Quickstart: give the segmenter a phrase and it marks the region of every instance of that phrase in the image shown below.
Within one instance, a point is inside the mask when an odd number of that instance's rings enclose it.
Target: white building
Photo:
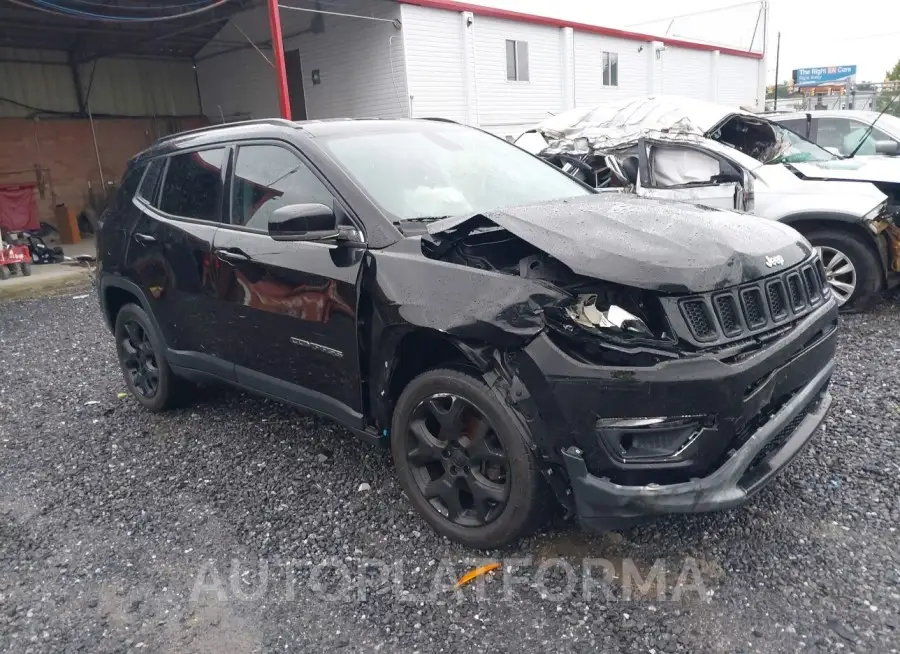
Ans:
[[[515,135],[551,114],[617,97],[663,93],[680,95],[762,110],[764,106],[765,62],[762,53],[658,37],[445,0],[294,0],[295,10],[282,5],[280,12],[293,118],[368,117],[444,117],[506,135]],[[278,116],[279,110],[276,79],[272,64],[270,22],[264,5],[236,15],[194,58],[203,113],[214,121]],[[249,41],[245,47],[232,45],[241,39]]]

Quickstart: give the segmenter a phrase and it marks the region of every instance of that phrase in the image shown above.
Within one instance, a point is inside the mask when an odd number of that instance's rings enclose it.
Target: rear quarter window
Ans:
[[[152,205],[157,196],[160,183],[165,163],[165,158],[159,158],[150,162],[145,176],[140,184],[140,188],[137,195]]]
[[[124,174],[117,191],[109,205],[107,213],[124,209],[132,200],[136,193],[146,168],[146,163],[129,166]]]

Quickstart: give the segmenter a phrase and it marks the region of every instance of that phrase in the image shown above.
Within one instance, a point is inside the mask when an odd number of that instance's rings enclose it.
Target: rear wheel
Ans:
[[[175,377],[164,356],[164,349],[161,338],[154,328],[152,322],[142,308],[134,304],[127,304],[117,313],[115,325],[115,334],[118,357],[128,390],[143,407],[155,411],[160,411],[176,406],[182,395],[181,380]]]
[[[20,263],[21,269],[21,274],[24,276],[30,276],[32,273],[32,263]]]
[[[859,308],[883,288],[882,266],[876,252],[854,235],[839,230],[817,229],[804,234],[819,253],[826,272],[826,278],[838,304],[843,309]]]
[[[527,437],[507,407],[499,401],[482,381],[459,371],[441,369],[424,373],[413,380],[400,396],[394,412],[391,448],[400,482],[418,512],[441,535],[470,547],[486,549],[501,547],[529,533],[539,526],[545,514],[548,492],[529,447]]]
[[[9,268],[5,265],[0,265],[0,280],[6,280],[10,278],[11,274]]]

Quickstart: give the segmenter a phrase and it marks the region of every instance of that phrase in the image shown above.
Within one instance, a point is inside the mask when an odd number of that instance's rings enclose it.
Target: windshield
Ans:
[[[505,207],[536,203],[591,194],[590,190],[559,170],[506,142],[483,132],[454,124],[422,121],[389,123],[365,133],[344,133],[321,137],[324,148],[382,210],[399,220],[419,220],[481,213]]]
[[[772,151],[772,157],[764,163],[792,163],[829,161],[841,158],[836,155],[779,124],[770,123],[775,134],[776,144]]]

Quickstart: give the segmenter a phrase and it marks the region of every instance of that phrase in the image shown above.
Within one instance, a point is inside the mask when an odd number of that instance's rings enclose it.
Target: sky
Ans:
[[[768,33],[767,82],[775,82],[776,34],[781,31],[781,53],[779,77],[783,80],[790,78],[791,70],[796,68],[858,65],[857,81],[882,81],[886,72],[900,59],[900,3],[896,0],[857,0],[839,3],[835,0],[770,0]],[[549,15],[569,20],[662,35],[668,30],[670,36],[747,49],[753,40],[756,50],[762,50],[762,32],[758,31],[754,41],[753,34],[760,3],[737,0],[650,0],[611,1],[605,0],[468,0],[473,3],[529,13]],[[684,14],[717,10],[689,17]],[[670,20],[676,14],[683,17]]]

